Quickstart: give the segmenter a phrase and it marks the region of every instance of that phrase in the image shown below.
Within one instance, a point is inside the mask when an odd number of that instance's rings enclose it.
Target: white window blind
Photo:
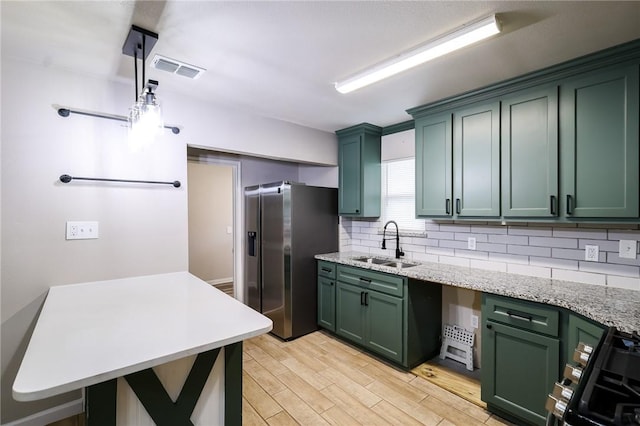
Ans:
[[[384,161],[382,164],[382,201],[383,213],[382,211],[383,224],[389,220],[393,220],[397,222],[400,229],[410,231],[424,231],[425,225],[423,220],[415,218],[415,161],[413,157],[407,159]]]

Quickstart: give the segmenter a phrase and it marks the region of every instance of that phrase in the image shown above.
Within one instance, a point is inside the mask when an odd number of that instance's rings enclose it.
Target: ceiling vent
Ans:
[[[157,69],[186,77],[192,79],[196,79],[200,77],[200,75],[206,71],[204,68],[192,65],[173,59],[156,54],[155,54],[152,61],[152,67]]]

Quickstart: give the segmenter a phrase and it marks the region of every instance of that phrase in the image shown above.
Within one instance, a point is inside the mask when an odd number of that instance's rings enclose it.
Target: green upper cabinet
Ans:
[[[415,135],[416,143],[415,148],[416,168],[415,172],[416,186],[416,216],[438,217],[451,216],[453,211],[452,206],[452,116],[449,112],[441,115],[423,117],[415,120]]]
[[[556,85],[548,88],[522,91],[501,99],[502,141],[502,213],[504,217],[556,217],[559,211],[558,204],[558,89]]]
[[[604,220],[635,223],[640,217],[640,81],[640,40],[628,43],[479,89],[407,110],[414,117],[416,141],[416,216],[433,218],[536,220],[555,222],[598,222]]]
[[[379,217],[381,205],[381,128],[367,123],[362,124],[338,131],[337,130],[338,142],[339,190],[339,214],[343,216],[362,217]]]
[[[637,218],[639,214],[639,133],[638,128],[639,106],[639,65],[634,65],[590,73],[570,80],[560,86],[561,188],[561,203],[564,214],[569,218]]]
[[[453,116],[453,182],[454,204],[453,209],[457,217],[500,217],[500,102],[492,102],[454,111]]]

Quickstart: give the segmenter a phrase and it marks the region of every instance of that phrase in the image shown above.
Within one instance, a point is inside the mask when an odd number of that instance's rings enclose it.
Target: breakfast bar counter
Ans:
[[[163,274],[51,287],[47,296],[13,386],[13,397],[19,401],[31,401],[86,387],[88,424],[116,424],[116,379],[123,376],[156,424],[187,424],[194,410],[217,359],[224,364],[223,383],[224,401],[220,415],[225,424],[241,424],[242,340],[266,333],[272,329],[271,320],[187,272]],[[156,375],[153,368],[188,357],[195,358],[187,377],[176,400],[172,400]]]

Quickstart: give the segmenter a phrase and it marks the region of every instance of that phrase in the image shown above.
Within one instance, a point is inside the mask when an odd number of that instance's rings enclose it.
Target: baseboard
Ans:
[[[208,283],[212,285],[216,285],[229,283],[233,283],[233,277],[229,277],[227,278],[223,278],[212,280],[207,280],[207,284]]]
[[[84,411],[84,401],[82,398],[45,410],[44,410],[29,416],[9,423],[3,424],[3,426],[40,426],[49,424],[81,413]]]

